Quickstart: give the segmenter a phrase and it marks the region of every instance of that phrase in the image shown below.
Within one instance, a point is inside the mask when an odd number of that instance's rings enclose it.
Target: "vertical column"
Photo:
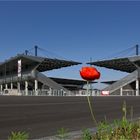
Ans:
[[[124,95],[123,94],[123,87],[121,87],[120,90],[120,96]]]
[[[52,94],[52,88],[50,86],[49,91],[49,96],[53,95]]]
[[[35,95],[38,95],[38,82],[39,81],[35,80]]]
[[[0,88],[2,94],[3,89],[3,85],[0,85]]]
[[[139,80],[137,78],[136,83],[136,96],[139,96]]]
[[[28,93],[28,83],[29,82],[25,81],[25,94],[27,97]]]
[[[20,93],[20,82],[17,83],[17,89],[19,95]]]
[[[13,83],[11,83],[11,90],[13,90]]]
[[[6,83],[5,85],[5,89],[8,89],[8,85]]]

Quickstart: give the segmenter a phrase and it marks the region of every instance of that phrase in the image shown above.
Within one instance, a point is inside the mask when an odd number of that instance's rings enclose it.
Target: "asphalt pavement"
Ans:
[[[95,123],[92,120],[88,106],[87,97],[60,97],[52,96],[54,97],[46,96],[0,96],[0,140],[7,139],[12,131],[25,131],[29,133],[30,139],[39,138],[58,134],[56,133],[60,128],[64,128],[69,131],[77,131],[86,128],[90,128],[95,127]],[[140,97],[132,96],[125,96],[121,97],[117,96],[110,96],[106,97],[91,97],[92,106],[96,119],[98,122],[106,119],[111,122],[115,119],[120,119],[122,116],[122,105],[124,101],[126,101],[127,107],[127,113],[128,119],[130,116],[130,111],[132,107],[134,113],[133,118],[136,118],[140,116]]]

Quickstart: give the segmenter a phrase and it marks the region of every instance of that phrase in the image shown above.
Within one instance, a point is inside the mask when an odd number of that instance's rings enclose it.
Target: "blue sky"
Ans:
[[[48,76],[68,78],[80,79],[79,72],[80,68],[90,61],[90,57],[94,61],[99,60],[103,58],[107,58],[111,55],[134,46],[137,44],[140,44],[140,2],[138,1],[133,2],[131,1],[91,1],[57,1],[41,1],[43,2],[35,1],[0,1],[0,61],[3,61],[9,57],[14,56],[18,53],[24,52],[24,50],[32,48],[36,45],[50,52],[54,53],[63,58],[76,61],[83,62],[83,65],[75,66],[58,70],[47,72]],[[101,78],[99,81],[120,79],[123,76],[127,74],[119,72],[102,68],[98,68],[101,73]],[[41,52],[40,51],[40,55],[51,55],[51,53]]]

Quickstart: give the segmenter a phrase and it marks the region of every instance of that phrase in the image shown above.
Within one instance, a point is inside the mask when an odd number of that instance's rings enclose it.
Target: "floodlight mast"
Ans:
[[[28,50],[25,50],[25,55],[28,55]]]
[[[37,52],[38,46],[33,47],[35,48],[35,56],[37,56]]]
[[[138,57],[139,53],[139,45],[137,43],[136,48],[136,54]]]

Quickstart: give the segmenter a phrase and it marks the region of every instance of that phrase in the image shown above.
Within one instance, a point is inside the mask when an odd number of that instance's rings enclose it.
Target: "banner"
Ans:
[[[18,60],[18,77],[21,77],[21,60]]]

